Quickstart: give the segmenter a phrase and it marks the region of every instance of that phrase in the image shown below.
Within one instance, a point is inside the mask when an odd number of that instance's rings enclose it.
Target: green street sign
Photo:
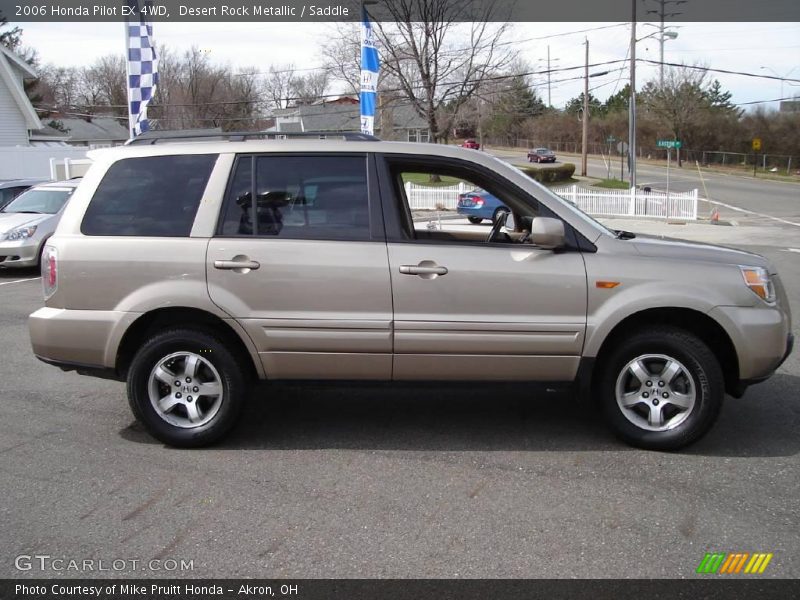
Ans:
[[[606,143],[611,144],[617,141],[617,139],[613,136],[608,136],[606,140]]]
[[[657,147],[662,148],[678,148],[678,149],[682,147],[682,142],[679,140],[657,140]]]

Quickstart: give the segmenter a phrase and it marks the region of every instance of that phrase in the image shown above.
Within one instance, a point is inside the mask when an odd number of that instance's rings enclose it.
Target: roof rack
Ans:
[[[169,131],[169,135],[159,136],[156,130],[152,134],[129,140],[125,145],[154,145],[159,143],[189,140],[226,140],[232,142],[245,141],[249,139],[267,139],[312,138],[316,139],[337,138],[349,141],[381,141],[378,137],[358,132],[342,132],[320,131],[292,132],[229,132],[215,133],[175,134]]]

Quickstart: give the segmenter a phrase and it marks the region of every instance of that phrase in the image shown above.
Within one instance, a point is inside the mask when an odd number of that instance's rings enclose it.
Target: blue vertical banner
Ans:
[[[374,125],[379,67],[379,58],[372,27],[365,7],[362,7],[361,63],[360,111],[361,119],[361,132],[370,135],[374,135]]]
[[[126,21],[126,37],[127,59],[129,114],[129,129],[131,139],[150,129],[147,114],[147,109],[156,92],[159,77],[158,72],[158,60],[154,41],[152,24],[146,20],[146,14],[152,7],[151,1],[145,2],[142,12],[139,8],[139,0],[127,0],[127,4],[133,11],[134,17]]]

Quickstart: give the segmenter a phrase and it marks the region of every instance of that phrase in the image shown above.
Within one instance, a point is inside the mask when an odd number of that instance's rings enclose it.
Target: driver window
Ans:
[[[536,207],[515,197],[465,170],[424,168],[414,167],[396,168],[393,174],[403,206],[408,232],[414,239],[429,241],[449,241],[487,243],[495,225],[499,228],[492,240],[497,243],[513,243],[525,240],[524,229],[536,215]],[[502,227],[499,222],[509,212],[513,213],[516,229]]]

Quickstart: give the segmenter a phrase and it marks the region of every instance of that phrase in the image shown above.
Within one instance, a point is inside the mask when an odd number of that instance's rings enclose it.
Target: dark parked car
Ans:
[[[474,139],[466,139],[461,145],[461,147],[471,149],[480,150],[481,147],[479,143]]]
[[[556,156],[554,152],[546,148],[536,148],[528,151],[528,158],[529,162],[545,163],[548,162],[556,162]]]
[[[481,190],[474,190],[459,195],[457,210],[458,214],[465,215],[472,224],[480,224],[484,219],[489,219],[494,223],[503,212],[509,212],[508,207],[500,200],[488,192]]]
[[[15,180],[0,181],[0,210],[8,204],[15,198],[23,192],[27,190],[32,186],[44,183],[44,180],[38,179],[13,179]]]

